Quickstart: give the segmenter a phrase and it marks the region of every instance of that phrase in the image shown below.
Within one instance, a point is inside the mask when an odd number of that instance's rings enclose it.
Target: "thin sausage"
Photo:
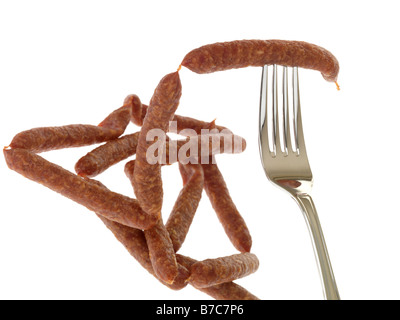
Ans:
[[[179,167],[183,180],[184,185],[177,199],[166,223],[166,229],[168,230],[175,252],[177,252],[181,247],[185,239],[188,232],[201,198],[202,190],[203,190],[204,176],[202,168],[200,164],[191,164],[183,165],[179,163]]]
[[[156,223],[156,219],[143,211],[139,205],[138,201],[125,196],[105,189],[56,165],[33,153],[28,150],[22,149],[4,149],[4,155],[9,168],[19,173],[25,177],[41,184],[63,195],[93,211],[102,215],[108,219],[134,228],[145,229],[149,228]]]
[[[251,236],[246,224],[235,205],[230,195],[224,179],[214,159],[211,159],[209,164],[202,164],[204,175],[204,188],[217,215],[227,235],[235,248],[242,252],[249,252],[251,248],[252,242]]]
[[[240,153],[244,151],[246,147],[246,141],[241,137],[235,135],[225,134],[210,134],[206,135],[190,137],[185,140],[168,140],[162,150],[165,154],[165,158],[160,158],[160,164],[172,164],[178,161],[178,155],[182,147],[185,147],[185,154],[189,151],[188,161],[199,163],[202,152],[205,152],[205,156],[227,153]],[[113,165],[135,154],[137,147],[139,132],[127,135],[114,140],[109,141],[102,145],[94,149],[78,160],[75,166],[76,173],[81,176],[94,177],[107,169]],[[189,154],[193,151],[192,155]]]
[[[124,106],[112,112],[99,126],[77,124],[55,127],[47,127],[35,128],[18,133],[11,142],[10,147],[30,150],[36,153],[64,148],[85,146],[118,138],[124,132],[126,127],[129,123],[131,116],[131,107]]]
[[[158,278],[171,285],[178,274],[178,266],[176,260],[175,254],[169,234],[160,218],[156,224],[156,225],[144,231],[145,236],[147,244],[149,249],[150,257],[154,271]]]
[[[134,180],[137,199],[145,212],[158,218],[161,216],[161,212],[163,197],[163,192],[161,176],[160,164],[149,164],[146,158],[146,151],[151,144],[146,139],[147,133],[153,129],[160,129],[165,132],[168,130],[169,121],[172,119],[174,113],[178,106],[181,93],[181,84],[178,72],[174,72],[162,78],[155,91],[152,98],[139,136],[139,140],[137,148],[136,161],[136,166],[134,174]]]
[[[296,66],[320,71],[325,80],[335,82],[337,78],[339,70],[339,63],[332,53],[322,47],[309,43],[301,41],[271,40],[242,40],[238,41],[223,42],[206,45],[193,50],[186,55],[181,64],[196,73],[208,73],[236,68],[241,68],[251,66],[260,66],[276,64],[292,67]]]
[[[186,140],[180,140],[176,141],[172,140],[166,143],[165,155],[166,163],[172,164],[177,161],[184,164],[190,163],[194,164],[203,163],[205,158],[208,162],[210,156],[226,153],[242,153],[246,148],[246,140],[239,136],[231,134],[205,134],[201,135],[188,137]]]
[[[18,133],[13,139],[9,146],[13,148],[26,149],[36,153],[72,147],[79,147],[99,143],[117,138],[122,132],[112,129],[102,128],[97,126],[76,124],[74,125],[70,125],[55,127],[47,127],[35,128]]]
[[[203,288],[195,288],[209,295],[215,299],[220,300],[260,300],[260,299],[241,286],[233,282],[228,282],[220,284]],[[177,260],[179,264],[181,264],[186,268],[190,270],[192,265],[198,261],[194,259],[177,253]]]
[[[113,129],[118,131],[122,134],[129,123],[131,118],[132,110],[132,106],[128,104],[128,105],[123,104],[123,106],[115,110],[109,115],[98,125],[99,127]]]
[[[259,266],[259,261],[255,255],[251,253],[242,253],[229,256],[212,259],[208,259],[194,263],[191,267],[190,271],[191,275],[189,280],[191,284],[197,288],[203,288],[235,280],[246,276],[256,271]]]
[[[173,283],[178,273],[178,266],[176,260],[175,253],[171,239],[167,230],[163,223],[161,216],[154,226],[144,231],[145,236],[152,264],[152,266],[157,277],[163,281],[169,284]],[[133,179],[136,168],[135,161],[130,161],[125,166],[125,172],[134,187]]]
[[[75,170],[77,174],[82,176],[93,177],[103,172],[110,167],[115,164],[135,154],[138,142],[139,132],[127,135],[126,135],[117,139],[109,141],[91,151],[83,157],[79,159],[75,166]]]
[[[144,108],[139,97],[135,94],[131,94],[126,97],[124,101],[124,105],[128,105],[131,106],[131,120],[134,124],[138,126],[142,126],[143,125],[143,121],[147,111],[147,106]]]

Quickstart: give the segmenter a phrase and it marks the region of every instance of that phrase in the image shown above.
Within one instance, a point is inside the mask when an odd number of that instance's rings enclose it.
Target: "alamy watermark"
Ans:
[[[156,128],[148,131],[145,139],[149,143],[153,142],[148,148],[146,154],[146,159],[149,164],[170,164],[178,161],[183,164],[205,164],[214,163],[214,159],[213,155],[223,153],[241,153],[245,147],[245,143],[244,139],[233,134],[230,130],[226,129],[218,130],[217,128],[207,129],[201,129],[200,135],[193,129],[186,128],[178,132],[176,121],[170,121],[169,126],[169,133],[173,133],[188,137],[184,140],[175,140],[171,139],[167,136],[166,132],[161,129]]]

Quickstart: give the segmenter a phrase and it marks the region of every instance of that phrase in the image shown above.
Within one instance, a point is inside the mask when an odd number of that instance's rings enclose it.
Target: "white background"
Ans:
[[[158,82],[165,74],[175,71],[186,53],[199,46],[214,42],[245,39],[273,39],[304,40],[329,49],[340,61],[339,91],[316,71],[304,70],[300,72],[302,108],[308,154],[315,179],[313,195],[320,217],[340,293],[343,299],[399,299],[400,272],[399,244],[400,215],[397,183],[400,179],[398,164],[400,107],[399,98],[398,32],[400,25],[395,1],[308,1],[0,1],[0,144],[5,147],[17,132],[35,127],[81,123],[96,124],[121,104],[126,95],[135,93],[147,104]],[[175,292],[163,286],[138,264],[91,211],[8,169],[4,160],[0,160],[0,299],[209,299],[206,295],[190,287]],[[261,68],[249,68],[198,76],[184,68],[180,71],[183,88],[183,95],[177,113],[209,121],[217,117],[217,123],[228,127],[247,139],[248,149],[241,155],[219,155],[218,162],[234,200],[253,236],[253,251],[260,258],[260,268],[256,273],[237,282],[262,299],[322,299],[321,286],[306,225],[298,207],[290,197],[272,185],[265,176],[258,153],[258,111]],[[180,252],[198,259],[212,258],[236,253],[223,231],[204,192],[203,198],[186,241]],[[165,194],[164,217],[168,216],[182,184],[176,165],[163,169]],[[133,196],[121,163],[97,177],[114,191]],[[46,158],[72,171],[75,162],[92,147],[43,153]],[[131,124],[126,131],[134,132],[139,129]]]

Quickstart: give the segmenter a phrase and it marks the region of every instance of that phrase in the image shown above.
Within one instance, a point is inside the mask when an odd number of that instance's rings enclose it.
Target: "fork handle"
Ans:
[[[294,196],[294,198],[301,208],[305,218],[309,231],[313,245],[315,255],[321,278],[325,299],[330,300],[340,300],[340,298],[333,272],[327,249],[317,212],[313,200],[309,194],[298,194]]]

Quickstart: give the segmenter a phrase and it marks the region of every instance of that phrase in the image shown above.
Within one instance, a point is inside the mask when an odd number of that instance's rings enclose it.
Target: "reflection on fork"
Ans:
[[[321,227],[315,206],[310,195],[313,183],[313,178],[306,152],[301,117],[299,93],[298,68],[293,67],[292,86],[292,110],[289,109],[288,71],[287,67],[283,67],[282,84],[282,104],[281,113],[278,112],[278,81],[277,66],[273,65],[273,69],[271,91],[269,92],[268,66],[263,67],[261,86],[259,134],[259,143],[261,158],[265,173],[270,181],[282,189],[287,191],[298,204],[303,212],[310,234],[321,278],[325,298],[329,300],[340,300],[332,268]],[[267,109],[268,104],[272,104],[272,110]],[[289,121],[291,117],[293,121]]]

